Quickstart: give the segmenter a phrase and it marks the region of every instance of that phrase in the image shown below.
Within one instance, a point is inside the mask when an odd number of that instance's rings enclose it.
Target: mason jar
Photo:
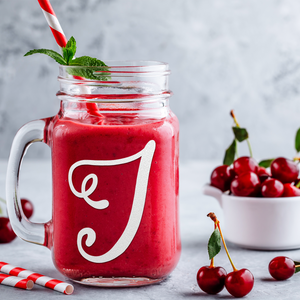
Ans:
[[[9,218],[17,235],[26,241],[45,246],[51,250],[54,264],[61,273],[72,280],[88,285],[103,286],[130,286],[145,285],[159,282],[166,278],[175,267],[179,259],[181,248],[178,214],[179,180],[178,162],[179,158],[179,125],[176,117],[169,107],[170,91],[168,87],[169,65],[164,63],[147,61],[122,62],[107,62],[108,67],[80,67],[60,66],[58,80],[61,86],[57,96],[60,100],[60,110],[56,116],[27,123],[19,130],[14,139],[9,160],[7,175],[7,194]],[[31,223],[23,213],[18,192],[18,183],[20,164],[28,146],[35,142],[45,142],[51,149],[52,165],[53,203],[52,220],[44,224]],[[92,79],[85,78],[86,74],[92,74]]]

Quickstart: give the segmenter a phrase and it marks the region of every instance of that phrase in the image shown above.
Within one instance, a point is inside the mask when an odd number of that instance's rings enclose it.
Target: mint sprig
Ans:
[[[74,59],[77,50],[76,41],[74,37],[72,36],[67,43],[65,47],[62,48],[62,55],[53,50],[45,49],[35,49],[28,52],[23,56],[32,55],[38,53],[47,55],[52,58],[61,65],[71,66],[66,70],[70,75],[82,77],[87,79],[100,80],[105,81],[110,80],[110,75],[109,70],[106,64],[102,61],[98,59],[87,56],[82,56]],[[85,68],[87,67],[100,67],[98,68]]]
[[[60,54],[55,51],[47,49],[33,49],[35,50],[31,50],[24,55],[25,56],[27,56],[38,53],[43,54],[45,54],[52,58],[57,62],[62,65],[67,65],[67,63],[65,59]]]

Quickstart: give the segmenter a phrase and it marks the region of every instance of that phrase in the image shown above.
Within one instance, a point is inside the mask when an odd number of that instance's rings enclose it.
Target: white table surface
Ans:
[[[219,219],[226,236],[226,224],[224,224],[222,211],[215,199],[202,195],[201,188],[208,180],[211,172],[218,162],[196,161],[187,162],[180,165],[180,220],[182,244],[182,254],[178,265],[171,275],[162,283],[150,286],[131,288],[103,288],[89,287],[73,283],[75,289],[73,294],[69,296],[36,285],[32,290],[27,291],[0,285],[0,299],[56,299],[60,297],[71,297],[75,299],[161,299],[233,299],[225,289],[219,294],[214,296],[203,293],[198,287],[196,281],[196,273],[201,266],[209,264],[207,249],[207,242],[213,228],[213,222],[205,216],[211,211],[215,212]],[[252,292],[245,298],[250,299],[290,299],[300,299],[300,273],[285,281],[273,281],[268,272],[268,263],[274,257],[280,255],[288,256],[295,260],[300,260],[300,250],[284,251],[257,251],[243,249],[230,244],[228,249],[237,268],[249,268],[255,277],[255,283]],[[29,160],[25,159],[21,170],[20,183],[20,196],[29,198],[34,204],[35,211],[32,221],[39,222],[48,221],[51,217],[51,166],[48,160],[39,161],[35,160]],[[46,248],[25,242],[17,237],[13,242],[6,244],[0,244],[0,260],[36,272],[61,280],[67,280],[55,268],[52,262],[50,251]],[[7,162],[3,160],[0,163],[0,197],[5,197],[5,179]],[[216,265],[221,265],[230,273],[231,267],[223,249],[215,259]]]

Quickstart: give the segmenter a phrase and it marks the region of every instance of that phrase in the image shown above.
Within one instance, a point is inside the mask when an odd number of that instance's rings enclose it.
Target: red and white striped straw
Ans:
[[[31,280],[13,276],[5,274],[0,274],[0,284],[18,288],[30,290],[33,288],[34,284],[35,283]]]
[[[25,269],[13,266],[9,264],[4,262],[0,262],[0,271],[7,274],[31,280],[35,283],[37,284],[54,290],[68,295],[72,294],[74,290],[74,288],[72,285],[62,281],[45,276]]]
[[[38,1],[46,19],[49,26],[57,43],[60,48],[65,47],[67,43],[67,40],[65,35],[59,22],[51,5],[49,1],[50,0],[38,0]]]
[[[49,26],[58,45],[60,49],[66,46],[67,42],[66,36],[65,35],[53,9],[49,0],[38,0],[38,1],[46,19]],[[98,111],[98,107],[97,107],[96,103],[88,103],[86,104],[87,110],[88,112],[93,115],[102,116]],[[84,78],[76,76],[76,79],[84,79]]]

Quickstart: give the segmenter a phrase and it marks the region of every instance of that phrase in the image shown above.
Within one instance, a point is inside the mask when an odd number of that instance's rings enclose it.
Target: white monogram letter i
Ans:
[[[143,212],[145,203],[148,182],[149,174],[156,144],[154,140],[150,140],[145,147],[139,152],[131,156],[120,159],[112,160],[82,160],[73,164],[70,169],[68,175],[68,180],[71,191],[76,196],[83,199],[91,206],[96,209],[106,209],[109,205],[109,201],[104,199],[103,200],[95,201],[89,198],[89,197],[96,189],[98,182],[98,177],[94,174],[87,175],[84,179],[81,186],[81,192],[78,192],[74,187],[72,180],[72,175],[75,168],[85,165],[100,166],[114,166],[128,163],[141,158],[138,171],[132,207],[128,222],[122,234],[114,246],[107,252],[102,255],[94,256],[87,254],[82,247],[82,240],[83,236],[87,235],[86,244],[89,247],[93,245],[96,239],[96,234],[94,230],[87,227],[79,231],[77,238],[77,246],[80,253],[86,260],[96,263],[104,263],[113,260],[124,252],[128,247],[132,241],[139,227]],[[86,190],[86,184],[92,178],[92,184],[88,190]]]

